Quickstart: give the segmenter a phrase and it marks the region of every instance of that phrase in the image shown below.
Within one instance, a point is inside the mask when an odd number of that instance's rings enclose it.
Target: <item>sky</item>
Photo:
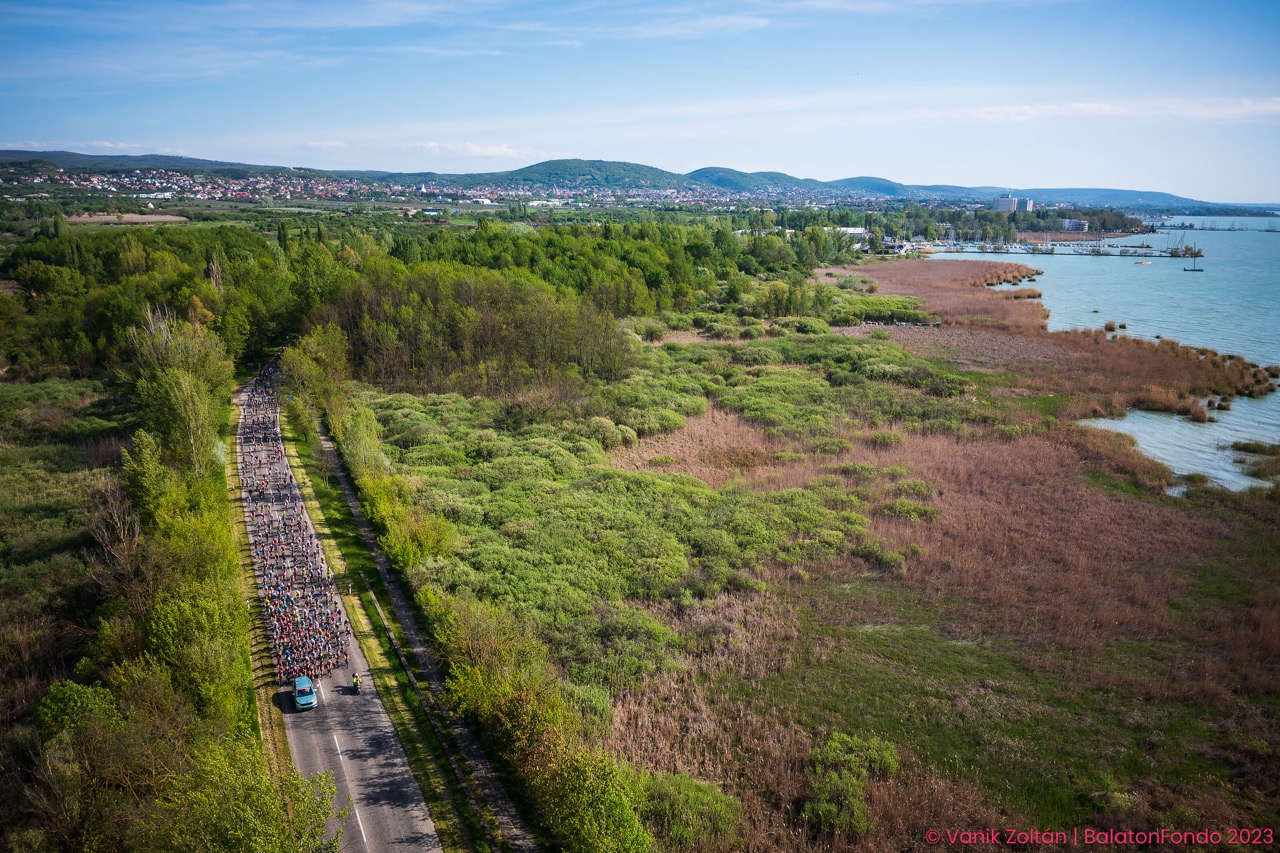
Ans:
[[[566,157],[637,162],[681,173],[713,165],[828,180],[867,174],[907,183],[1014,187],[1104,187],[1167,192],[1213,202],[1280,204],[1280,0],[687,0],[667,3],[624,0],[288,0],[0,0],[0,148],[124,154],[167,153],[269,165],[396,171],[490,172]]]

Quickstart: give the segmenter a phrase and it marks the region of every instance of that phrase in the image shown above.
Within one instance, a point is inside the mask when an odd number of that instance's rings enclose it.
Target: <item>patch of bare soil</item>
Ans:
[[[653,342],[654,345],[659,345],[670,342],[684,344],[693,344],[703,342],[705,339],[696,332],[690,330],[686,331],[668,330],[663,335],[661,340]]]
[[[18,293],[20,288],[18,282],[11,280],[6,280],[0,279],[0,295],[14,295]]]

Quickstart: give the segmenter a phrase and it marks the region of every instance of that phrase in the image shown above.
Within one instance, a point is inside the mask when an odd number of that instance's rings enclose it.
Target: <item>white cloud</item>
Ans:
[[[423,44],[414,44],[410,45],[397,45],[376,49],[380,52],[396,54],[415,54],[446,58],[492,57],[506,55],[505,51],[493,49],[465,48],[457,48]]]
[[[784,4],[774,4],[778,8],[793,9],[797,8],[858,14],[908,13],[953,8],[969,8],[1001,5],[1021,8],[1030,6],[1060,4],[1066,0],[789,0]]]
[[[138,150],[145,147],[137,143],[98,140],[100,141],[83,141],[74,144],[78,148],[83,148],[111,150]]]
[[[1246,98],[1182,98],[1154,97],[1149,99],[1128,99],[1109,101],[1068,101],[1056,103],[1024,103],[992,102],[968,109],[955,107],[910,114],[913,119],[922,115],[956,121],[973,121],[996,124],[1019,124],[1042,119],[1189,119],[1212,121],[1239,121],[1280,117],[1280,97]]]
[[[503,143],[448,142],[424,141],[412,143],[410,147],[428,152],[434,155],[475,159],[501,159],[510,160],[547,159],[547,153]]]
[[[599,34],[623,38],[635,38],[640,39],[663,38],[690,39],[734,34],[770,27],[770,19],[757,15],[734,14],[709,16],[675,17],[598,30]]]

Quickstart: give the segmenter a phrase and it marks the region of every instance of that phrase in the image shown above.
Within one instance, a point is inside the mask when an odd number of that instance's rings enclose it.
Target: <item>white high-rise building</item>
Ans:
[[[1010,195],[1006,194],[995,199],[994,204],[994,210],[998,212],[1013,212],[1017,210],[1018,199]]]
[[[1027,212],[1029,213],[1034,211],[1034,207],[1033,200],[1029,198],[1018,199],[1016,209],[1020,212]]]

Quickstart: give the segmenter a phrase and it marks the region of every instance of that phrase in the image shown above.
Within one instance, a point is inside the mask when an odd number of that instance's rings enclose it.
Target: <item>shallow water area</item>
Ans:
[[[1241,356],[1260,365],[1280,364],[1280,218],[1176,217],[1155,233],[1104,241],[1112,255],[1086,257],[1061,248],[1053,254],[1008,253],[986,254],[943,254],[936,257],[1022,263],[1044,271],[1034,284],[1050,312],[1049,329],[1102,328],[1108,320],[1127,325],[1121,333],[1146,338],[1162,337]],[[1122,419],[1094,419],[1083,423],[1132,435],[1143,452],[1180,474],[1203,473],[1215,484],[1238,491],[1267,483],[1247,476],[1230,446],[1233,441],[1280,442],[1280,392],[1258,399],[1237,398],[1229,411],[1211,411],[1217,423],[1199,424],[1167,414],[1133,411]],[[1117,254],[1124,248],[1134,251],[1144,242],[1157,249],[1193,244],[1205,253],[1196,264],[1203,272],[1186,272],[1190,260],[1162,257],[1144,258]]]
[[[1248,440],[1255,437],[1226,418],[1231,412],[1214,415],[1223,419],[1216,423],[1198,423],[1169,413],[1132,410],[1124,418],[1114,419],[1102,418],[1083,420],[1081,424],[1123,433],[1134,437],[1143,453],[1165,464],[1176,474],[1185,475],[1197,473],[1206,475],[1210,482],[1228,489],[1239,491],[1258,486],[1268,486],[1268,482],[1248,476],[1235,460],[1242,454],[1231,449],[1231,442]]]

